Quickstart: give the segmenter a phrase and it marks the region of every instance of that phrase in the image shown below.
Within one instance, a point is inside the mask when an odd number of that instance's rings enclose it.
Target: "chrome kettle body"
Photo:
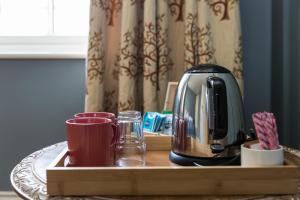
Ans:
[[[211,64],[206,64],[197,66],[191,68],[184,73],[179,83],[175,98],[173,110],[172,133],[172,150],[170,156],[170,160],[178,164],[185,165],[191,165],[195,164],[206,165],[212,165],[223,164],[239,156],[240,152],[240,144],[245,140],[244,125],[244,118],[243,103],[239,87],[233,75],[225,68]]]

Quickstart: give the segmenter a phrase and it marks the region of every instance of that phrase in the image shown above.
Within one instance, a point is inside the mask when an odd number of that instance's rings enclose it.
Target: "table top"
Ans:
[[[89,197],[52,197],[47,195],[46,186],[46,168],[58,155],[66,146],[66,142],[61,142],[42,149],[35,152],[26,157],[19,163],[14,168],[11,173],[11,183],[14,189],[18,194],[21,197],[25,199],[40,200],[56,200],[60,199],[65,200],[95,200],[99,199],[106,200],[129,199],[150,199],[148,200],[161,199],[169,200],[176,199],[191,199],[241,199],[245,200],[260,199],[300,199],[300,185],[299,188],[299,193],[294,195],[257,195],[221,196],[147,196],[141,197],[131,196],[133,197],[125,196],[109,196],[101,197],[97,196]],[[294,163],[300,166],[300,151],[293,149],[285,147],[285,150],[297,158],[299,158],[299,162]]]

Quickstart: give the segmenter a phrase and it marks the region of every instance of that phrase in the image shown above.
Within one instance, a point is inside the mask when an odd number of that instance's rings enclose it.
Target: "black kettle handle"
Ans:
[[[227,97],[226,86],[224,81],[221,77],[212,76],[207,78],[207,88],[208,116],[208,123],[210,134],[212,138],[210,139],[215,140],[222,139],[227,135],[228,127],[228,120],[227,101]]]

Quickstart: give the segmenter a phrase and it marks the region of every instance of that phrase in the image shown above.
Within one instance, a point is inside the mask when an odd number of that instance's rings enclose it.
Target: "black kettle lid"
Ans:
[[[231,72],[227,69],[221,66],[214,64],[201,64],[196,66],[189,68],[191,69],[186,70],[185,73],[229,73]]]

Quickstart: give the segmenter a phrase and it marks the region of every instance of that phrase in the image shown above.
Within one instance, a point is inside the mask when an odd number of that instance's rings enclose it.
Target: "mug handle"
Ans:
[[[76,165],[70,163],[70,159],[71,161],[69,151],[66,152],[66,157],[64,159],[64,167],[75,167]]]
[[[66,156],[64,160],[64,167],[69,167],[70,165],[70,160],[69,151],[67,151]]]
[[[119,124],[112,123],[112,125],[111,123],[114,134],[112,140],[111,145],[115,145],[119,137]]]

